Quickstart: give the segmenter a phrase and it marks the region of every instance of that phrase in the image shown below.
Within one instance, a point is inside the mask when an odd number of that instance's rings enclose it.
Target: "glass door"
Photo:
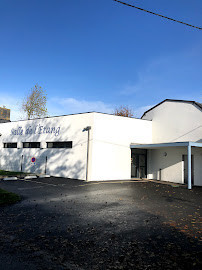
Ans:
[[[139,174],[139,156],[137,155],[132,154],[131,163],[131,177],[133,178],[137,178]]]
[[[147,172],[147,162],[146,164],[147,158],[147,150],[143,149],[131,149],[131,178],[146,178]]]
[[[141,155],[143,154],[139,155],[139,178],[146,178],[146,155]]]

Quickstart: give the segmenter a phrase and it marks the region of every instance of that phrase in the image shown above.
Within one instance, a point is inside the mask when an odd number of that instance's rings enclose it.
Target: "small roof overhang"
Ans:
[[[202,143],[190,142],[173,142],[171,143],[166,143],[150,144],[139,144],[131,143],[130,148],[133,149],[131,148],[146,149],[153,149],[169,147],[189,147],[187,146],[196,147],[202,147]]]

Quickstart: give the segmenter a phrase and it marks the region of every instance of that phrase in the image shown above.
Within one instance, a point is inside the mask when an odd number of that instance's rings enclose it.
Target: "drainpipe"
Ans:
[[[91,126],[87,126],[87,127],[83,129],[83,132],[87,131],[88,132],[87,147],[87,155],[86,170],[86,181],[88,181],[88,174],[89,160],[89,149],[90,135]]]
[[[188,152],[187,155],[188,159],[187,157],[188,161],[188,189],[192,189],[191,174],[191,147],[190,142],[188,146],[187,149],[188,147],[187,152]]]
[[[23,160],[23,154],[21,157],[21,171],[22,173]]]
[[[46,176],[47,168],[47,157],[46,155],[45,162],[45,174]]]

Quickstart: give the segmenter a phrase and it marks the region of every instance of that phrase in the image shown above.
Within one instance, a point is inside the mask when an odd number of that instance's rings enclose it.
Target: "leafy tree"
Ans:
[[[25,112],[28,118],[28,119],[32,119],[41,117],[45,117],[47,114],[47,110],[46,106],[47,100],[47,96],[45,92],[42,88],[42,87],[37,84],[30,90],[30,91],[22,103],[22,111]]]
[[[131,109],[127,106],[120,106],[117,108],[115,108],[114,113],[114,115],[128,117],[134,117],[134,113],[132,109]]]

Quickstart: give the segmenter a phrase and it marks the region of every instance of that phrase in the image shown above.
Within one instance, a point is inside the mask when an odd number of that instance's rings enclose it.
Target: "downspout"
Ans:
[[[188,159],[187,157],[188,161],[188,189],[192,189],[191,174],[191,147],[190,142],[187,147],[187,155]]]
[[[91,126],[88,126],[82,130],[84,131],[82,132],[87,131],[88,132],[87,143],[87,154],[86,169],[86,181],[88,181],[88,171],[89,167],[88,169],[89,165],[89,150],[90,138],[90,134]]]

